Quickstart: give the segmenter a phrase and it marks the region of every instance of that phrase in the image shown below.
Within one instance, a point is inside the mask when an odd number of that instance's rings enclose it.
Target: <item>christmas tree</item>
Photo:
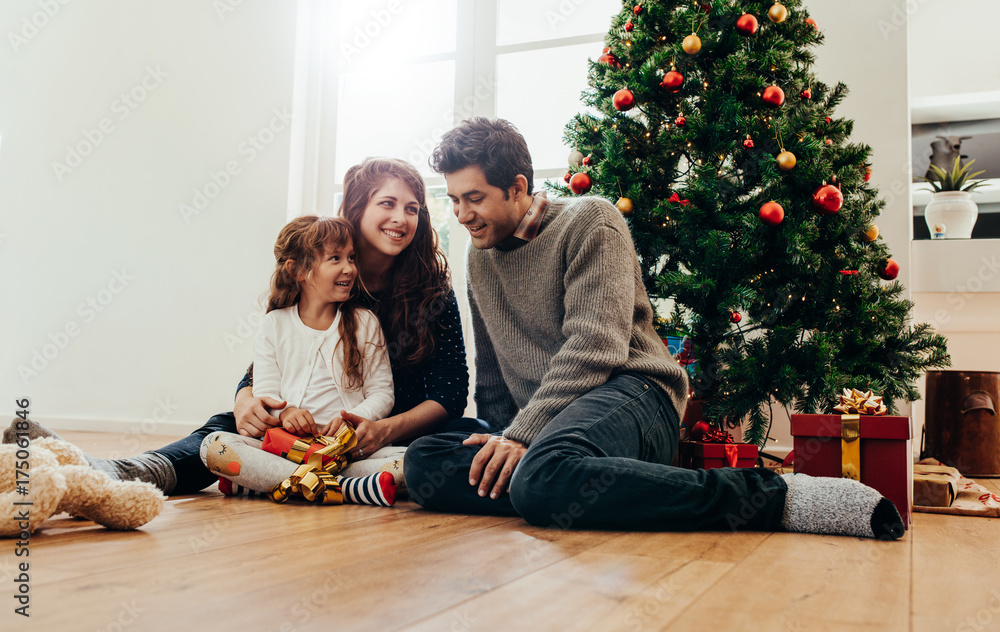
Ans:
[[[891,414],[899,401],[919,399],[914,383],[925,369],[950,365],[944,339],[925,324],[909,325],[912,303],[903,299],[897,268],[874,222],[884,204],[870,184],[869,146],[850,142],[853,122],[833,115],[848,90],[842,82],[831,88],[813,76],[811,47],[821,44],[824,36],[798,0],[785,3],[681,0],[636,0],[614,17],[603,54],[590,64],[588,89],[582,97],[589,110],[572,118],[564,137],[574,150],[566,186],[551,187],[562,194],[597,194],[612,200],[628,220],[649,295],[662,311],[665,298],[674,302],[669,324],[691,337],[697,362],[691,385],[707,420],[731,428],[746,422],[744,440],[764,445],[775,403],[800,412],[831,412],[840,389],[853,387],[881,394]]]

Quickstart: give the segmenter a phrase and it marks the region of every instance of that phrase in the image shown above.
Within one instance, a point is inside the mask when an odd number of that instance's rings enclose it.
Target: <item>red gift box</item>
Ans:
[[[827,477],[855,476],[854,465],[845,464],[845,454],[852,450],[851,444],[858,442],[860,453],[859,467],[860,481],[873,488],[894,503],[908,529],[912,522],[913,464],[911,444],[912,433],[910,417],[894,416],[793,414],[790,419],[794,450],[794,472]]]
[[[758,453],[758,446],[754,444],[734,443],[708,443],[692,441],[681,441],[679,445],[680,466],[689,469],[709,469],[727,467],[755,468]]]

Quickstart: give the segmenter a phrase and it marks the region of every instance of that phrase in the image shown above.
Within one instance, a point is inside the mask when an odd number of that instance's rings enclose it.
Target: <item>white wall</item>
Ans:
[[[910,96],[915,99],[969,93],[1000,91],[1000,50],[997,46],[997,25],[1000,21],[1000,4],[995,0],[897,0],[896,4],[903,13],[909,12],[910,48]],[[886,21],[892,27],[892,17],[900,15],[898,10]]]
[[[1000,292],[983,290],[995,290],[996,266],[983,266],[985,260],[995,261],[1000,240],[977,240],[973,242],[915,242],[913,249],[927,273],[914,280],[914,287],[926,289],[914,293],[917,319],[935,324],[936,329],[947,337],[953,370],[980,371],[1000,371],[1000,321],[996,318],[1000,305]],[[934,108],[938,116],[948,117],[949,103],[959,104],[976,98],[948,98],[954,95],[994,93],[987,101],[995,104],[1000,98],[1000,53],[996,43],[995,25],[1000,21],[1000,4],[994,0],[968,0],[958,3],[941,0],[924,0],[910,15],[910,96],[916,104],[942,103],[944,107]],[[962,112],[972,112],[974,117],[1000,117],[1000,106],[959,109],[959,118],[970,118]],[[913,410],[918,429],[924,420],[924,407],[921,401]],[[949,271],[948,280],[938,273],[942,267]]]
[[[49,18],[34,0],[5,0],[0,11],[0,30],[9,34],[0,46],[0,265],[3,269],[0,334],[0,410],[10,417],[15,398],[30,397],[32,417],[62,428],[99,428],[119,419],[121,431],[180,432],[231,406],[236,383],[252,356],[253,327],[239,325],[255,314],[273,264],[272,243],[286,216],[289,155],[289,128],[274,112],[291,111],[295,2],[230,1],[178,0],[157,3],[102,0],[67,4]],[[237,175],[215,177],[225,185],[198,215],[183,218],[178,205],[193,202],[195,188],[214,194],[211,174],[225,170],[228,163]],[[67,144],[88,155],[57,176],[53,162],[67,163]],[[132,110],[120,96],[131,91],[137,99]],[[259,150],[242,144],[257,135]],[[99,312],[87,306],[87,300],[98,300]]]

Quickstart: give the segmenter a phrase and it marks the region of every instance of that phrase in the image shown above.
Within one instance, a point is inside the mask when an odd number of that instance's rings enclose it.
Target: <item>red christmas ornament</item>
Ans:
[[[751,149],[754,147],[754,143],[752,139],[749,137],[743,141],[743,147],[747,149]]]
[[[626,23],[624,27],[626,32],[631,32],[634,30],[634,26],[632,22],[630,21]]]
[[[684,79],[683,75],[675,70],[668,71],[670,72],[665,73],[661,82],[661,86],[673,92],[678,92],[683,84]]]
[[[582,172],[578,172],[571,177],[569,185],[572,191],[577,194],[585,194],[592,188],[592,180],[589,174]]]
[[[808,17],[805,21],[806,24],[810,24],[812,26],[816,29],[818,29],[818,26],[814,19]]]
[[[897,278],[900,268],[899,263],[893,259],[889,258],[881,264],[878,270],[878,275],[883,279],[889,281]]]
[[[593,162],[593,161],[592,157],[588,156],[587,156],[582,159],[582,164],[586,166],[590,166]]]
[[[702,420],[695,423],[691,430],[691,435],[694,440],[700,441],[712,430],[709,424],[703,420]]]
[[[763,101],[772,107],[779,107],[784,104],[785,96],[783,90],[779,87],[773,85],[766,87],[762,94]]]
[[[705,1],[707,2],[702,2],[701,5],[702,10],[706,12],[706,13],[710,13],[712,9],[712,5],[711,2]]]
[[[812,196],[814,208],[823,215],[831,215],[839,211],[842,207],[844,198],[842,192],[836,187],[832,185],[826,184],[817,189]]]
[[[740,314],[738,312],[732,311],[729,318],[732,323],[736,324],[740,322],[741,322],[742,318]]]
[[[748,14],[743,14],[736,20],[736,28],[739,33],[748,36],[752,35],[758,30],[758,22],[755,16]]]
[[[862,169],[864,176],[864,181],[869,182],[871,178],[872,174],[872,170],[870,165],[863,165]]]
[[[571,173],[567,172],[564,176],[564,182],[568,184],[570,182],[572,175]]]
[[[616,68],[621,68],[621,65],[618,61],[614,54],[610,52],[610,47],[605,47],[602,52],[602,55],[598,58],[598,62],[607,64]]]
[[[811,90],[807,88],[807,89],[803,90],[800,95],[800,99],[807,100],[811,99],[812,95]]]
[[[825,117],[825,121],[827,124],[831,123],[831,118],[829,117]]]
[[[634,94],[628,89],[621,89],[614,94],[613,99],[614,107],[620,111],[629,111],[635,104]]]
[[[784,216],[784,211],[782,206],[775,202],[771,201],[763,204],[759,211],[759,219],[764,223],[768,225],[773,226],[780,224],[783,220]]]
[[[675,120],[676,125],[680,126],[684,126],[686,123],[686,118],[683,116],[678,116]]]
[[[831,139],[827,138],[826,140],[825,138],[825,143],[827,146],[831,146],[833,145],[833,141]]]
[[[633,13],[638,16],[642,13],[643,9],[641,5],[635,5],[633,9]]]

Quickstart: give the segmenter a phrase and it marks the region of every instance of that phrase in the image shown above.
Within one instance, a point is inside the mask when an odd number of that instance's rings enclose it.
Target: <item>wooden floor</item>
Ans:
[[[724,631],[905,630],[1000,630],[1000,520],[917,514],[915,528],[898,542],[780,533],[637,533],[545,530],[516,519],[446,515],[426,511],[407,501],[390,508],[277,505],[265,500],[227,499],[213,491],[169,500],[162,514],[139,532],[117,533],[63,515],[31,539],[31,619],[13,615],[14,543],[0,540],[0,630],[275,630],[418,630],[425,631],[522,630],[720,630]],[[94,433],[67,433],[67,437],[97,455],[115,453],[119,437]],[[145,448],[161,445],[169,438],[147,437]],[[995,482],[980,481],[999,492]]]

